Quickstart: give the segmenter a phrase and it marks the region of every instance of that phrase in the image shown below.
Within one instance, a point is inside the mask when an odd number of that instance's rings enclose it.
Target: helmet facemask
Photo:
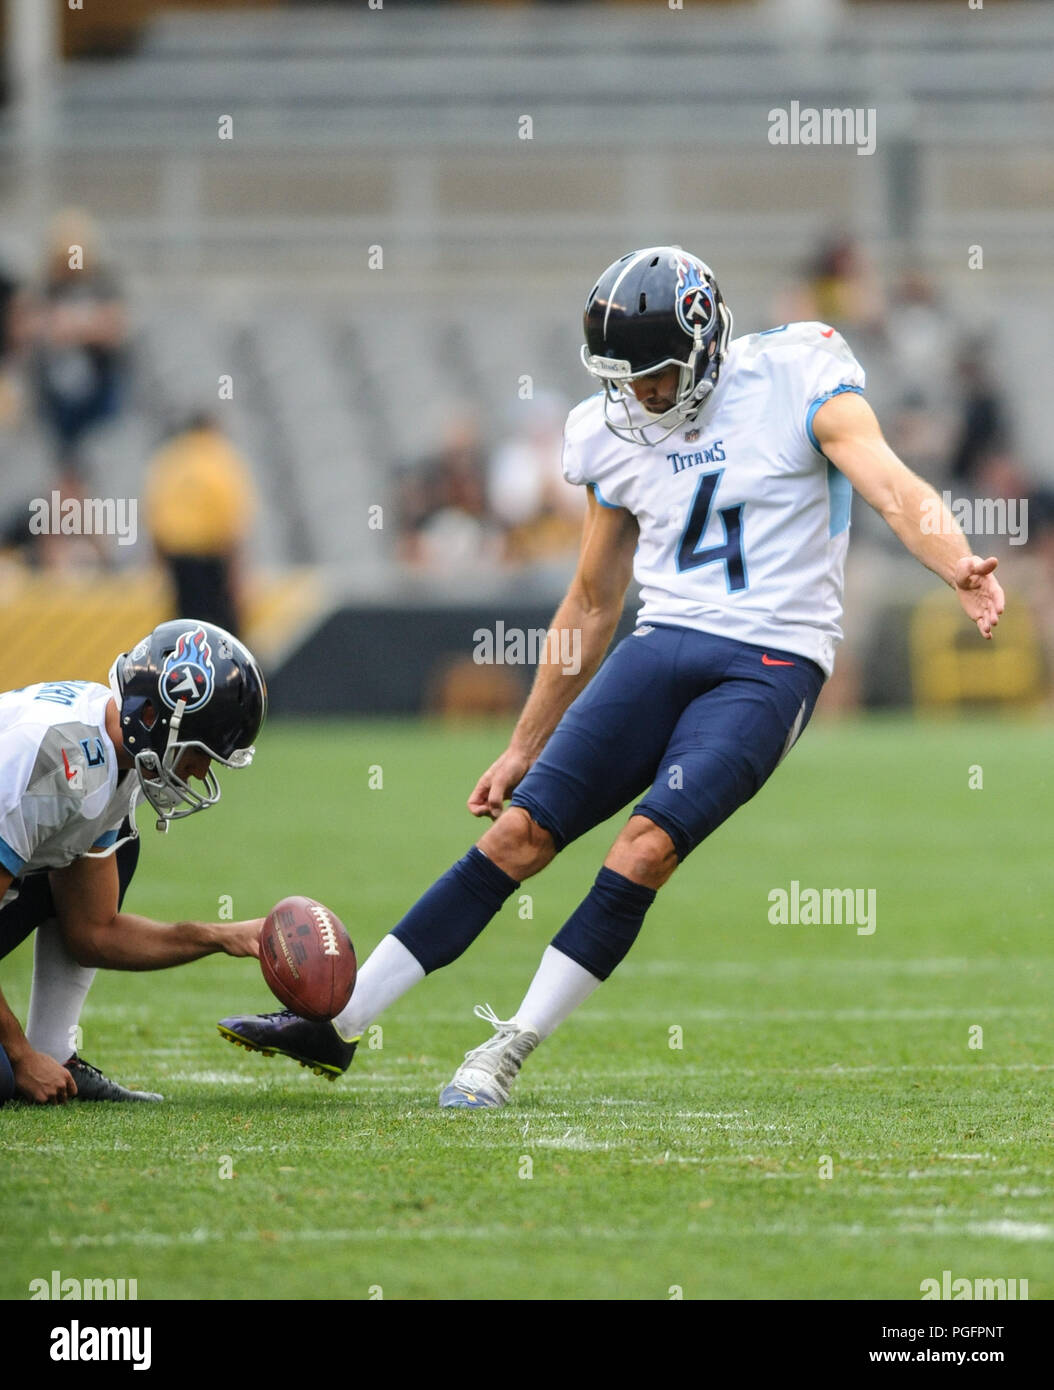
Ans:
[[[198,740],[181,741],[178,737],[186,702],[180,700],[171,718],[167,743],[162,754],[147,748],[136,755],[134,766],[144,795],[158,815],[157,830],[166,832],[171,821],[181,819],[218,803],[221,798],[221,789],[211,765],[201,780],[205,791],[197,791],[177,770],[184,753],[190,751],[199,752],[225,767],[236,768],[250,766],[255,752],[254,747],[237,750],[228,758],[223,758]]]
[[[110,685],[118,708],[124,752],[132,759],[139,790],[157,814],[157,831],[166,832],[171,821],[181,819],[218,803],[222,793],[211,764],[200,779],[179,770],[185,754],[194,752],[223,767],[240,768],[251,765],[256,748],[248,741],[258,731],[266,711],[266,691],[253,658],[221,629],[191,625],[179,639],[181,653],[184,636],[196,643],[197,659],[206,661],[211,682],[216,683],[209,642],[218,648],[236,682],[241,672],[258,698],[256,711],[240,719],[240,704],[234,707],[235,718],[209,721],[216,706],[203,699],[204,711],[188,708],[187,698],[171,699],[163,686],[167,655],[173,648],[172,636],[151,654],[147,644],[170,626],[176,630],[188,626],[181,621],[162,626],[131,653],[117,658],[110,671]]]
[[[653,248],[612,264],[601,278],[586,304],[586,343],[580,352],[584,367],[604,385],[604,423],[620,440],[647,447],[656,447],[697,416],[713,395],[732,329],[732,316],[720,295],[712,274],[706,264],[676,248]],[[631,383],[673,366],[680,370],[673,407],[655,416],[636,397]],[[653,305],[657,297],[667,307],[665,333],[658,334],[649,322],[633,315],[638,298],[642,318],[646,303]],[[623,348],[622,355],[605,356],[590,350],[590,340],[595,347]],[[646,277],[654,271],[659,280],[657,296],[655,280],[632,279],[635,270]],[[632,284],[619,290],[628,275]],[[677,272],[676,288],[669,273]],[[609,331],[609,316],[616,311]]]

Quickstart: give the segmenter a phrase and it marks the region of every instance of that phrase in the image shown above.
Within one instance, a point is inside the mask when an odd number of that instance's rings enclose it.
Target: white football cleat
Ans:
[[[494,1036],[481,1046],[469,1051],[449,1084],[441,1090],[439,1108],[496,1108],[508,1103],[510,1088],[524,1060],[540,1043],[539,1035],[532,1030],[521,1029],[516,1020],[501,1021],[489,1005],[478,1005],[473,1009],[476,1016],[492,1024],[495,1030]]]

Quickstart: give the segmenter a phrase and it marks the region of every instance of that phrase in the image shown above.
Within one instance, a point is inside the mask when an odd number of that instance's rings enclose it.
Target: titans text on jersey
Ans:
[[[552,634],[576,634],[576,664],[542,663],[506,750],[483,772],[468,799],[468,810],[495,823],[415,902],[361,968],[352,1000],[331,1025],[254,1015],[223,1020],[223,1035],[252,1049],[333,1071],[347,1068],[357,1040],[382,1011],[426,975],[458,958],[526,879],[544,870],[565,847],[627,806],[631,808],[589,891],[555,934],[516,1012],[503,1020],[486,1005],[475,1008],[495,1034],[468,1054],[440,1095],[441,1108],[502,1107],[524,1060],[610,975],[631,948],[657,893],[689,855],[766,783],[807,727],[840,640],[843,580],[853,489],[880,513],[909,551],[954,589],[965,612],[988,639],[1004,605],[994,558],[973,556],[961,531],[924,532],[920,520],[939,499],[891,450],[862,394],[865,373],[833,326],[794,323],[732,340],[732,316],[709,265],[679,247],[658,245],[626,254],[605,269],[585,301],[582,363],[603,389],[571,411],[565,430],[562,467],[567,481],[590,490],[577,569],[551,623]],[[640,584],[639,626],[608,654],[632,575]]]
[[[641,589],[640,622],[676,625],[800,653],[831,674],[838,640],[852,492],[848,480],[823,455],[812,432],[812,418],[821,405],[840,392],[864,390],[864,372],[839,333],[822,323],[799,323],[733,340],[728,349],[720,377],[701,419],[652,448],[623,442],[606,427],[601,393],[588,398],[571,412],[565,431],[563,470],[569,482],[591,486],[602,505],[625,508],[637,518],[641,533],[633,570]]]

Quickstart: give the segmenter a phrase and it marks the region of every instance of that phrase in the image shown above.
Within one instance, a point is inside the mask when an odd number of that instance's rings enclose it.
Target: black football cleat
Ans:
[[[75,1054],[63,1064],[75,1081],[77,1088],[76,1100],[116,1102],[161,1102],[164,1098],[161,1094],[128,1089],[107,1077],[97,1068]]]
[[[346,1042],[340,1037],[332,1023],[307,1021],[289,1010],[260,1015],[234,1016],[221,1020],[217,1026],[222,1037],[234,1044],[267,1056],[281,1055],[286,1056],[332,1081],[347,1070],[355,1053],[359,1038]]]

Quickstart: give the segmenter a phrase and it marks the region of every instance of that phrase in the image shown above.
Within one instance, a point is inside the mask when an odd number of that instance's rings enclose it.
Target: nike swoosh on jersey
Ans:
[[[762,657],[762,663],[767,666],[795,666],[796,662],[774,659],[769,657],[765,652]]]
[[[83,769],[79,766],[70,766],[65,749],[61,749],[66,779],[69,787],[73,790],[78,791],[82,790],[84,778]]]

